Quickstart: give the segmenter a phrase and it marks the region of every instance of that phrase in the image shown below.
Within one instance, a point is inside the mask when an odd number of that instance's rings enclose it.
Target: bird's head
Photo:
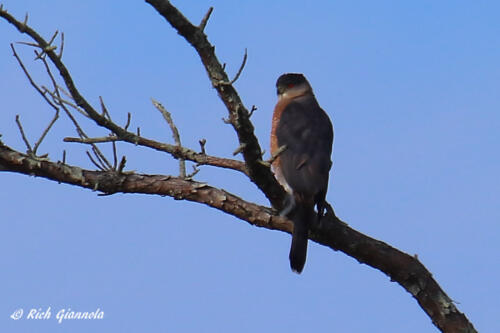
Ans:
[[[297,73],[287,73],[280,76],[276,82],[277,92],[279,98],[291,98],[303,95],[310,93],[312,94],[312,89],[309,83],[303,74]]]

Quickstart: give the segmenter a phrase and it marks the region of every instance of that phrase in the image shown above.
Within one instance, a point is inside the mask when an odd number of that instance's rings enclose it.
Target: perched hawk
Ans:
[[[293,221],[294,227],[289,257],[292,270],[298,273],[302,272],[306,259],[309,227],[323,214],[328,184],[333,140],[333,127],[329,118],[319,105],[314,95],[310,84],[302,74],[289,73],[281,75],[276,83],[278,98],[272,120],[271,143],[271,153],[275,155],[280,148],[285,148],[272,165],[277,179],[289,194],[281,215],[285,215]],[[313,209],[316,204],[317,212]]]

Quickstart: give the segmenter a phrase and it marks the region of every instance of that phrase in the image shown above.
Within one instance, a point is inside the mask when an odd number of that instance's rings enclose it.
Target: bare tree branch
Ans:
[[[35,46],[44,50],[46,54],[54,65],[58,70],[72,98],[77,106],[85,111],[90,118],[94,120],[96,124],[109,130],[119,137],[122,141],[168,153],[175,158],[182,158],[186,160],[192,161],[200,165],[210,165],[235,170],[249,175],[246,165],[240,161],[207,155],[199,153],[187,148],[162,143],[149,139],[140,136],[140,133],[136,134],[128,131],[105,117],[100,115],[86,100],[79,92],[68,70],[59,57],[45,40],[34,30],[28,25],[17,20],[5,10],[1,10],[0,15],[21,32],[27,34],[36,42]],[[60,96],[53,94],[51,96],[57,96],[60,100]]]
[[[245,51],[243,59],[239,69],[236,74],[234,78],[229,82],[220,82],[217,84],[222,85],[231,85],[235,83],[239,78],[246,64],[247,58],[248,57],[247,53],[247,49],[245,47]],[[250,117],[253,110],[254,105],[253,107],[252,105],[252,109],[249,113],[249,117]]]
[[[213,7],[210,7],[207,12],[204,16],[198,27],[202,32],[205,28],[207,23],[213,10]]]
[[[56,110],[54,116],[50,122],[42,133],[42,134],[35,144],[33,150],[33,154],[37,155],[36,154],[36,153],[40,145],[52,127],[59,117],[59,110]]]
[[[121,141],[118,137],[114,136],[108,136],[106,137],[86,138],[82,138],[66,137],[62,140],[65,142],[83,143],[88,144],[99,143],[112,142]]]
[[[258,108],[254,105],[253,104],[249,113],[249,117],[251,117],[253,114],[257,109]]]
[[[98,169],[102,171],[106,171],[106,167],[103,165],[102,164],[99,160],[97,161],[93,158],[89,151],[86,151],[86,154],[90,160]]]
[[[61,42],[60,46],[59,53],[58,57],[61,59],[63,54],[64,48],[64,32],[62,32],[61,35]]]
[[[116,143],[114,142],[112,142],[113,156],[113,170],[116,170],[118,166],[118,162],[117,153]]]
[[[200,146],[201,150],[202,155],[203,154],[207,153],[205,151],[206,139],[202,139],[200,140],[199,141]]]
[[[274,210],[248,202],[230,193],[202,183],[164,175],[121,174],[114,172],[91,171],[58,163],[37,160],[27,155],[19,153],[0,143],[0,170],[9,171],[37,176],[110,194],[119,192],[128,193],[141,193],[171,196],[178,200],[187,200],[205,204],[234,216],[256,226],[291,233],[293,227],[291,222],[285,218],[278,216]],[[318,243],[343,252],[363,263],[382,271],[412,294],[437,327],[443,332],[476,332],[473,326],[454,304],[433,278],[431,273],[416,258],[396,249],[385,243],[369,237],[353,229],[336,217],[332,209],[328,206],[327,213],[310,232],[309,238]]]
[[[130,126],[131,118],[131,114],[129,111],[127,114],[127,121],[124,127],[125,130],[128,130],[129,124]]]
[[[16,115],[15,120],[21,135],[22,139],[24,142],[27,148],[27,152],[32,153],[33,151],[33,150],[25,134],[24,130],[20,121],[20,116],[18,115]]]
[[[99,96],[100,106],[101,104],[102,116],[103,116],[107,117],[110,121],[111,119],[111,117],[104,103],[102,96]]]
[[[269,167],[259,162],[262,160],[262,154],[260,146],[254,132],[254,128],[249,119],[249,113],[243,104],[237,92],[231,84],[219,84],[222,82],[231,82],[225,72],[223,67],[215,55],[215,50],[208,40],[202,29],[194,25],[168,1],[164,0],[146,0],[146,2],[153,6],[177,31],[181,35],[195,48],[206,70],[213,87],[217,90],[219,96],[224,103],[229,113],[229,120],[237,134],[240,146],[245,145],[242,152],[248,171],[251,180],[259,187],[269,200],[273,206],[279,209],[283,206],[283,201],[285,194],[283,188],[279,185]]]
[[[248,202],[224,190],[218,189],[203,183],[166,175],[150,175],[129,173],[123,174],[111,171],[94,171],[82,169],[78,167],[47,161],[41,161],[16,151],[0,143],[0,170],[36,176],[109,194],[118,193],[137,193],[163,195],[169,196],[179,200],[187,200],[202,203],[225,212],[257,226],[275,230],[279,230],[291,233],[292,223],[285,218],[275,215],[272,209]]]
[[[10,45],[13,52],[14,57],[15,57],[26,76],[30,82],[30,83],[39,93],[51,107],[58,111],[58,109],[48,98],[45,93],[35,82],[32,78],[21,59],[20,58],[17,53],[15,49],[13,44],[11,43]]]
[[[165,120],[168,124],[172,132],[172,135],[176,144],[178,147],[182,147],[179,132],[173,121],[171,114],[165,108],[162,104],[157,101],[153,99],[152,98],[152,102],[156,109],[160,111]],[[182,178],[185,178],[186,176],[185,160],[181,158],[179,158],[179,167],[180,175],[178,175]]]
[[[201,153],[176,145],[168,145],[144,138],[127,130],[130,123],[130,113],[125,128],[114,123],[102,104],[103,114],[99,114],[78,91],[67,69],[55,51],[57,47],[51,44],[56,39],[57,31],[48,43],[35,31],[27,25],[27,15],[24,22],[20,22],[0,7],[0,15],[21,32],[30,36],[36,43],[26,43],[42,50],[35,55],[43,61],[54,86],[54,91],[42,90],[35,84],[22,66],[32,85],[47,100],[45,93],[51,94],[54,107],[60,106],[73,119],[67,107],[79,108],[98,125],[111,131],[113,135],[106,138],[88,138],[74,119],[80,139],[67,141],[91,144],[96,160],[88,153],[92,161],[102,171],[92,171],[65,164],[65,151],[63,157],[63,163],[56,163],[18,152],[0,142],[0,171],[8,171],[37,176],[101,192],[107,195],[119,192],[128,193],[144,193],[170,196],[176,199],[198,202],[220,210],[256,226],[291,233],[292,223],[284,217],[277,216],[275,210],[248,202],[230,193],[203,183],[172,176],[135,174],[130,172],[122,172],[127,160],[123,157],[116,171],[117,158],[115,149],[113,167],[97,149],[95,143],[122,141],[140,145],[168,153],[176,158],[240,171],[248,175],[267,197],[274,207],[281,208],[284,192],[275,179],[267,163],[262,161],[263,153],[255,136],[249,113],[242,103],[237,93],[214,52],[214,48],[208,41],[203,31],[211,12],[207,13],[199,26],[193,26],[168,0],[146,0],[197,50],[212,84],[225,104],[229,114],[229,121],[238,135],[239,149],[246,163],[205,155],[205,141],[200,141]],[[332,208],[328,206],[327,213],[310,232],[310,239],[335,250],[339,250],[358,260],[383,272],[403,287],[413,296],[439,329],[444,332],[476,332],[473,326],[457,308],[433,278],[431,273],[416,258],[354,230],[337,218]],[[72,101],[66,101],[61,98],[58,87],[47,63],[47,56],[64,81]],[[30,152],[31,149],[18,120],[19,126]],[[246,61],[246,56],[236,78],[240,75]]]
[[[288,148],[286,147],[288,146],[284,145],[280,147],[279,148],[274,154],[273,153],[269,160],[265,161],[262,161],[262,163],[268,166],[271,166],[274,161]]]

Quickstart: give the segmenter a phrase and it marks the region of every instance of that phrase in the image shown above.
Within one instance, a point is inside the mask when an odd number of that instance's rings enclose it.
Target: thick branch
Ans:
[[[114,172],[91,171],[68,165],[35,159],[20,153],[0,143],[0,170],[9,171],[43,177],[49,179],[111,194],[116,192],[167,195],[179,200],[187,200],[205,204],[246,221],[253,225],[273,230],[278,230],[290,233],[293,225],[285,218],[274,215],[272,209],[251,203],[223,190],[212,187],[206,184],[163,175],[126,174]],[[335,216],[331,208],[328,213],[311,232],[310,239],[318,243],[343,252],[359,261],[383,272],[406,289],[413,296],[439,329],[443,332],[476,332],[473,326],[457,308],[433,278],[431,273],[416,258],[394,248],[385,243],[369,237],[351,228]]]
[[[246,221],[254,225],[274,230],[280,230],[290,233],[293,225],[285,218],[274,215],[272,209],[248,202],[224,190],[215,188],[204,183],[184,179],[167,175],[151,175],[128,173],[122,173],[111,171],[94,171],[82,169],[78,167],[34,158],[16,151],[0,143],[0,171],[9,171],[32,176],[36,176],[59,182],[73,185],[109,194],[120,192],[125,193],[132,193],[153,194],[172,197],[177,200],[187,200],[205,204]]]
[[[383,272],[409,292],[417,301],[430,318],[435,326],[445,333],[454,333],[458,332],[469,333],[477,332],[464,314],[457,309],[453,302],[434,279],[431,274],[416,256],[411,256],[381,241],[372,238],[350,228],[335,216],[332,209],[329,209],[325,223],[323,218],[320,226],[311,231],[310,239],[327,246],[335,250],[339,250],[356,259],[361,263],[366,264]]]
[[[284,191],[279,185],[269,167],[261,163],[262,159],[262,152],[257,139],[254,134],[254,128],[249,118],[249,112],[244,106],[237,92],[232,85],[220,62],[218,60],[215,54],[215,50],[208,40],[202,28],[194,25],[186,18],[168,0],[146,0],[146,2],[152,5],[196,50],[205,68],[213,86],[217,91],[221,99],[224,103],[229,113],[230,122],[237,133],[240,145],[243,147],[242,152],[251,179],[263,192],[274,207],[281,208],[284,196]]]
[[[187,200],[202,203],[225,212],[257,226],[290,233],[292,225],[287,219],[275,215],[272,209],[248,202],[234,195],[206,184],[169,176],[135,174],[112,171],[92,171],[29,156],[13,150],[0,142],[0,170],[39,176],[52,180],[111,194],[116,192],[167,195],[179,200]],[[331,208],[319,225],[314,227],[309,236],[312,240],[336,250],[340,250],[359,261],[382,271],[412,294],[437,327],[444,332],[476,332],[465,316],[459,312],[451,300],[440,287],[429,272],[416,258],[391,247],[387,244],[364,235],[350,228],[336,217]],[[214,49],[200,28],[193,25],[166,0],[145,0],[158,10],[172,25],[183,36],[195,47],[206,69],[212,83],[229,111],[230,121],[237,133],[247,168],[243,165],[240,169],[229,167],[229,164],[216,165],[247,172],[251,178],[267,196],[274,206],[279,207],[284,194],[268,167],[262,161],[260,148],[254,133],[248,114],[235,90],[230,83],[225,72],[215,56]],[[42,50],[41,54],[46,54],[57,68],[76,104],[81,108],[99,125],[109,129],[121,140],[168,152],[179,158],[193,159],[183,156],[195,151],[182,151],[175,153],[167,150],[172,148],[167,145],[143,138],[128,131],[96,112],[77,90],[69,73],[52,46],[27,25],[16,20],[0,7],[0,15],[22,32],[31,36]],[[186,148],[173,146],[173,151]],[[235,161],[229,160],[232,167]]]

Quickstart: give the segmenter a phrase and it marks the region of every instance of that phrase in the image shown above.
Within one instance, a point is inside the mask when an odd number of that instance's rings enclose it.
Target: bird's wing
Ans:
[[[331,155],[333,139],[333,130],[331,122],[327,115],[319,106],[313,95],[297,98],[288,104],[283,111],[276,130],[277,141],[280,147],[286,144],[287,148],[280,156],[280,166],[286,181],[295,192],[315,198],[321,192],[326,193],[328,182],[328,174],[331,167]]]

